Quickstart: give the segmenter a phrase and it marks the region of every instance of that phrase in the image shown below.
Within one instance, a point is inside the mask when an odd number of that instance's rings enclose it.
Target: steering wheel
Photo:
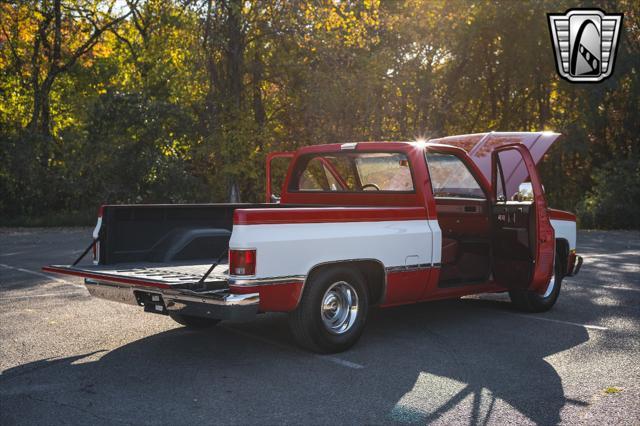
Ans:
[[[376,189],[374,190],[380,191],[380,190],[379,186],[373,183],[369,183],[364,185],[360,188],[364,191],[366,187],[369,187]]]

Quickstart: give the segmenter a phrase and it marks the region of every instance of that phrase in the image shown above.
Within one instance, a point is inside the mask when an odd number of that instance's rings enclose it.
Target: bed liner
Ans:
[[[228,275],[228,263],[218,264],[204,281],[200,281],[212,264],[210,263],[188,261],[190,262],[183,262],[168,263],[150,262],[121,263],[112,265],[52,265],[42,268],[47,272],[59,273],[92,279],[125,284],[149,286],[164,288],[188,288],[195,284],[203,285],[209,288],[226,287]]]

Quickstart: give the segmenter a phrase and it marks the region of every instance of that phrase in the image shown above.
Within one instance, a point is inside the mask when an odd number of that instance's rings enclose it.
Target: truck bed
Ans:
[[[204,286],[208,289],[222,288],[226,287],[226,282],[228,267],[227,262],[217,265],[201,284],[200,280],[212,265],[200,262],[178,262],[169,264],[154,262],[135,262],[133,263],[122,263],[114,265],[80,265],[76,266],[64,265],[51,265],[42,269],[46,271],[83,277],[89,279],[125,284],[152,286],[166,288],[189,288],[196,284],[200,286]]]
[[[233,223],[233,217],[235,209],[259,208],[277,209],[290,206],[275,204],[239,204],[140,205],[106,205],[101,208],[101,218],[99,223],[96,264],[60,265],[44,266],[44,271],[81,277],[98,282],[122,285],[182,289],[215,290],[227,287],[228,264],[226,256]],[[205,280],[201,280],[213,263],[219,263]]]

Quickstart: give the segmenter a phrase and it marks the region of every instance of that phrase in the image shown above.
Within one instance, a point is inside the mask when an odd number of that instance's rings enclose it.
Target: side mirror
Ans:
[[[274,194],[271,194],[271,203],[280,203],[280,197]]]
[[[534,198],[532,184],[529,182],[524,182],[519,185],[518,192],[513,196],[514,200],[519,201],[533,201]]]

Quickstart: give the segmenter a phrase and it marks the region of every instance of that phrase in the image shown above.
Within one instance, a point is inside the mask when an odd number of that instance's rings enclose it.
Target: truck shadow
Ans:
[[[423,423],[437,420],[478,423],[520,421],[548,424],[560,422],[560,410],[567,404],[585,404],[565,397],[561,377],[545,359],[586,342],[590,337],[583,327],[555,327],[551,324],[528,324],[527,330],[500,302],[464,300],[455,302],[436,302],[389,310],[382,314],[373,314],[367,331],[361,342],[350,351],[330,357],[311,354],[296,348],[287,329],[286,318],[281,315],[271,315],[251,323],[221,325],[209,331],[197,332],[176,328],[132,342],[109,352],[96,352],[60,359],[45,359],[6,370],[0,376],[0,395],[3,406],[18,406],[35,419],[45,417],[53,404],[60,415],[69,415],[68,421],[187,424],[206,422],[243,424],[250,423]],[[9,410],[3,410],[2,423],[16,421]]]
[[[528,323],[514,316],[509,303],[473,299],[456,302],[434,302],[430,313],[420,313],[426,305],[415,305],[403,310],[386,313],[390,320],[381,322],[371,333],[383,359],[389,359],[391,354],[380,340],[384,334],[391,334],[405,350],[396,350],[392,364],[400,366],[414,364],[421,371],[401,381],[413,382],[413,386],[400,396],[390,411],[390,418],[400,423],[463,422],[472,424],[532,422],[538,424],[555,424],[560,422],[560,413],[566,403],[586,406],[585,402],[573,400],[565,396],[561,378],[554,368],[545,359],[579,345],[590,339],[584,327],[559,327],[551,323]],[[428,327],[412,321],[414,317],[424,317]],[[403,374],[407,371],[399,368],[398,373]]]

